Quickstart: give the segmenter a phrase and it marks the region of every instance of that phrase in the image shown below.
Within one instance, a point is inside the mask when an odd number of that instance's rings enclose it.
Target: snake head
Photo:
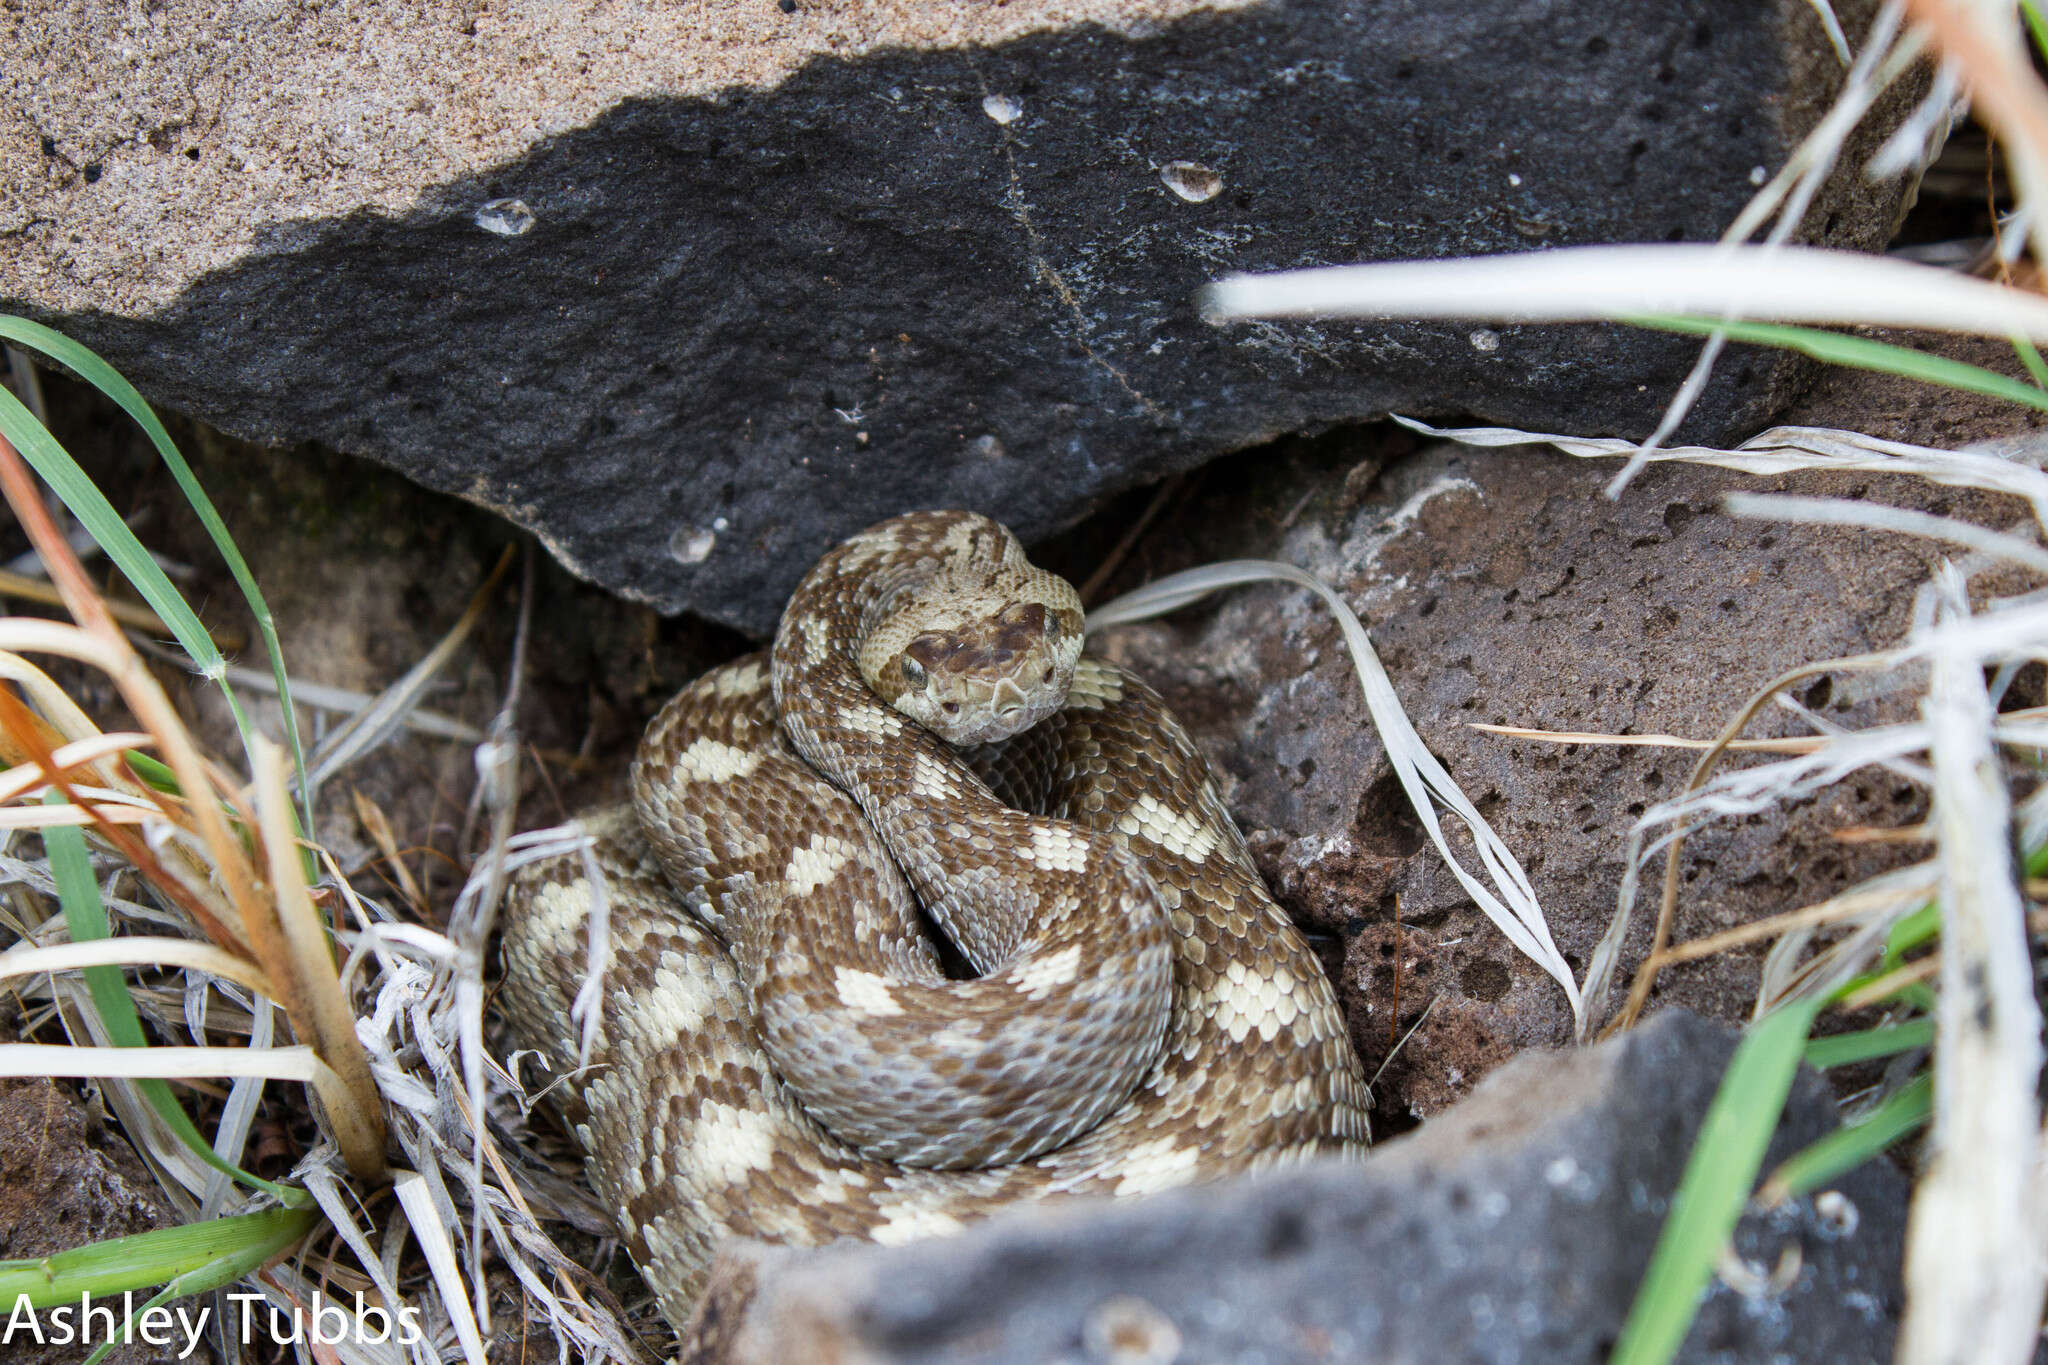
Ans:
[[[1063,707],[1081,648],[1080,612],[1057,603],[1013,602],[993,613],[915,635],[882,669],[877,690],[898,710],[955,745],[1003,741],[1027,729]]]

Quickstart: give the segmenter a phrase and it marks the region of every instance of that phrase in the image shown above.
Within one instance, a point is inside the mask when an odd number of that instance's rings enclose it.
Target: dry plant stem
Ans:
[[[64,606],[62,595],[46,581],[0,568],[0,596],[23,598],[43,605]],[[110,615],[123,625],[139,630],[168,636],[172,631],[152,610],[139,604],[117,600],[108,600],[105,604]],[[208,634],[222,650],[238,649],[245,643],[237,633],[209,629]]]
[[[1670,943],[1680,883],[1681,853],[1691,822],[1681,822],[1667,847],[1662,894],[1650,952],[1634,977],[1625,1006],[1601,1036],[1607,1036],[1633,1026],[1647,1000]],[[1757,690],[1726,726],[1696,764],[1683,794],[1688,795],[1703,787],[1723,755],[1772,696],[1802,679],[1833,671],[1881,667],[1893,661],[1890,654],[1868,654],[1803,665],[1783,673]]]
[[[1715,742],[1665,734],[1638,735],[1546,730],[1524,727],[1468,722],[1467,728],[1508,737],[1555,743],[1578,743],[1625,747],[1661,747],[1687,749],[1710,749]],[[1824,736],[1773,740],[1736,740],[1724,746],[1730,752],[1761,752],[1798,755],[1816,752],[1831,742]]]
[[[2007,165],[2020,203],[2035,203],[2037,211],[2030,215],[2029,233],[2036,259],[2048,260],[2048,219],[2040,210],[2048,207],[2038,202],[2048,191],[2048,91],[2034,74],[2013,4],[1971,0],[1907,0],[1910,14],[1931,32],[1938,49],[1962,68],[1974,107],[2007,147]]]
[[[43,947],[19,945],[0,953],[0,980],[35,974],[69,971],[97,965],[140,965],[155,968],[193,968],[232,981],[257,994],[264,993],[268,985],[249,963],[215,946],[189,939],[139,935],[122,935],[117,937],[81,942],[66,942]]]
[[[466,1096],[459,1089],[452,1093],[462,1117],[481,1138],[479,1145],[481,1153],[490,1166],[509,1202],[521,1215],[538,1227],[539,1222],[523,1195],[521,1185],[504,1163],[495,1143],[489,1139],[486,1128],[479,1121]],[[557,1281],[577,1307],[594,1316],[596,1311],[572,1279],[557,1272]]]
[[[202,878],[191,875],[176,875],[113,813],[79,794],[50,750],[41,747],[43,737],[23,704],[8,691],[0,687],[0,730],[6,731],[71,804],[91,813],[96,832],[192,917],[213,940],[247,955],[247,937],[235,930],[231,906],[211,906],[193,884],[205,885]],[[71,630],[51,623],[54,630]]]
[[[1904,987],[1933,977],[1940,970],[1940,961],[1938,955],[1919,960],[1881,976],[1843,997],[1839,1003],[1843,1010],[1852,1011],[1876,1004],[1891,997]]]
[[[187,800],[186,808],[210,854],[213,874],[219,881],[229,904],[239,911],[246,939],[253,945],[250,919],[261,917],[260,900],[248,863],[219,809],[219,795],[195,746],[162,690],[104,607],[85,572],[40,501],[32,475],[12,444],[0,436],[0,489],[27,533],[80,628],[104,649],[99,663],[139,721],[157,738]]]
[[[1942,942],[1936,1022],[1938,1050],[1927,1164],[1911,1205],[1906,1253],[1907,1306],[1896,1356],[1899,1365],[1971,1365],[2031,1360],[2038,1340],[2048,1259],[2042,1246],[2048,1202],[2036,1087],[2043,1061],[2041,1011],[2036,1004],[2008,790],[1991,735],[1995,718],[1977,660],[1958,648],[1934,649],[1925,704],[1934,774],[1934,818],[1940,846]]]
[[[332,1085],[315,1082],[338,1145],[352,1172],[363,1180],[379,1180],[385,1175],[385,1126],[379,1095],[365,1054],[354,1030],[354,1016],[342,991],[327,934],[309,894],[292,829],[285,757],[281,749],[260,735],[253,738],[256,796],[281,952],[270,995],[284,1007],[299,1037],[311,1044],[338,1080]]]
[[[1721,932],[1675,945],[1665,950],[1653,965],[1659,968],[1711,956],[1726,949],[1769,938],[1794,929],[1822,925],[1853,917],[1877,906],[1891,903],[1895,898],[1889,891],[1865,896],[1843,896],[1750,922]]]

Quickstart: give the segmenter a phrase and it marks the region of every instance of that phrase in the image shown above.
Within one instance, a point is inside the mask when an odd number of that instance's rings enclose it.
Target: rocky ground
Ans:
[[[1536,447],[1482,452],[1376,425],[1259,449],[1122,504],[1043,549],[1045,561],[1086,579],[1154,497],[1164,508],[1113,569],[1104,593],[1215,557],[1282,557],[1318,570],[1359,609],[1421,734],[1526,863],[1566,958],[1578,972],[1611,913],[1630,821],[1685,778],[1690,758],[1662,749],[1558,746],[1471,730],[1472,721],[1618,733],[1712,734],[1753,685],[1795,662],[1867,649],[1895,639],[1937,552],[1876,534],[1735,521],[1718,508],[1724,491],[1765,486],[1872,496],[2003,526],[2022,513],[1997,499],[1916,485],[1804,478],[1761,482],[1704,468],[1653,467],[1617,502],[1600,494],[1613,469]],[[1394,784],[1329,619],[1294,592],[1262,587],[1107,637],[1101,646],[1157,681],[1203,743],[1279,897],[1323,952],[1376,1088],[1376,1131],[1387,1139],[1451,1107],[1513,1056],[1570,1041],[1563,994],[1489,925],[1445,874]],[[517,535],[473,509],[313,449],[266,451],[184,424],[183,441],[270,596],[295,676],[375,691],[431,647]],[[640,724],[674,685],[750,645],[743,637],[616,602],[536,557],[530,673],[520,728],[533,749],[520,823],[535,826],[616,791]],[[1841,830],[1910,825],[1923,811],[1912,786],[1884,777],[1860,779],[1773,817],[1702,831],[1688,847],[1680,938],[1807,903],[1908,855],[1909,847],[1843,843]],[[322,833],[360,885],[402,903],[409,880],[432,918],[476,841],[469,742],[407,736],[366,759],[325,790]],[[190,589],[213,626],[247,632],[249,623],[166,481],[123,425],[74,385],[52,381],[57,433],[143,516],[151,543],[195,568]],[[2029,441],[2035,424],[1981,401],[1835,374],[1789,416],[1909,439]],[[480,728],[503,699],[519,591],[516,573],[429,705]],[[1757,954],[1735,951],[1666,972],[1652,1001],[1735,1025],[1750,1011]],[[1801,694],[1820,713],[1859,725],[1900,714],[1909,695],[1819,682]],[[226,752],[233,741],[218,703],[187,690],[199,732]],[[1624,959],[1631,967],[1648,941],[1644,922]],[[1402,1160],[1430,1165],[1428,1142]],[[1517,1138],[1494,1138],[1517,1163]]]
[[[1474,725],[1703,738],[1784,667],[1895,642],[1942,550],[1901,536],[1734,519],[1721,506],[1732,489],[1864,497],[2004,528],[2027,515],[2017,502],[1915,482],[1655,466],[1609,500],[1613,463],[1426,439],[1381,418],[1391,411],[1640,435],[1692,358],[1693,344],[1618,328],[1208,327],[1190,299],[1226,270],[1611,240],[1709,239],[1819,113],[1837,69],[1801,0],[1539,7],[1508,24],[1493,5],[1033,0],[942,18],[917,0],[773,6],[772,31],[732,5],[673,38],[672,64],[607,35],[670,21],[636,0],[587,31],[440,0],[406,11],[268,10],[232,37],[209,12],[171,4],[0,23],[35,60],[1,72],[0,299],[106,348],[157,400],[272,602],[293,678],[373,694],[430,651],[509,555],[480,623],[425,698],[454,734],[401,733],[323,787],[317,834],[361,891],[440,924],[482,840],[474,748],[511,689],[522,606],[530,617],[519,689],[522,829],[618,796],[641,725],[679,684],[754,645],[795,576],[838,533],[912,505],[971,505],[1014,521],[1092,600],[1221,557],[1281,558],[1322,575],[1358,610],[1419,733],[1521,859],[1575,976],[1610,922],[1632,823],[1687,780],[1689,752],[1508,738]],[[1279,899],[1319,950],[1374,1086],[1375,1157],[1199,1194],[999,1222],[942,1247],[732,1253],[682,1351],[689,1360],[1603,1360],[1733,1036],[1751,1014],[1762,949],[1735,949],[1663,972],[1642,1029],[1577,1053],[1565,994],[1487,921],[1447,872],[1401,794],[1330,617],[1301,592],[1261,586],[1097,642],[1158,685],[1193,730]],[[1681,1359],[1856,1361],[1884,1356],[1896,1318],[1906,1177],[1885,1161],[1744,1227]],[[1771,813],[1700,829],[1685,847],[1676,937],[1693,938],[1806,904],[1919,854],[1920,788],[1873,772]],[[0,1256],[28,1256],[176,1218],[88,1094],[41,1082],[0,1093]],[[1733,440],[1770,418],[2042,460],[2042,420],[1986,399],[1734,349],[1689,433]],[[178,492],[126,418],[80,385],[47,374],[52,426],[249,666],[254,624]],[[1888,241],[1910,194],[1842,172],[1823,191],[1800,238],[1869,249]],[[1795,694],[1819,718],[1862,727],[1909,714],[1917,680],[1830,675]],[[1905,229],[1916,242],[1984,232],[1982,143]],[[218,694],[159,663],[196,733],[221,755],[239,749]],[[1828,1083],[1799,1082],[1779,1151],[1834,1121]],[[563,1227],[580,1259],[645,1308],[617,1247]],[[539,1117],[519,1137],[539,1162],[574,1169],[566,1135]],[[121,705],[100,679],[67,672],[80,704],[110,727]],[[1902,338],[2011,373],[2001,345]],[[1843,162],[1852,168],[1918,88],[1908,80]],[[2047,700],[2038,667],[2009,690],[2007,706]],[[293,1114],[250,1159],[285,1163]],[[382,59],[414,47],[437,55],[424,77]],[[255,680],[238,684],[262,725],[278,715]],[[1646,913],[1623,949],[1624,974],[1649,948]],[[1875,5],[1835,5],[1856,32]],[[1781,710],[1750,733],[1798,732]],[[345,717],[308,707],[316,738]]]

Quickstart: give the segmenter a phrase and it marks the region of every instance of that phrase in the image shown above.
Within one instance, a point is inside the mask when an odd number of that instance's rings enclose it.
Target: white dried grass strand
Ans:
[[[1755,1018],[1788,1001],[1829,996],[1857,975],[1867,972],[1879,958],[1895,925],[1929,901],[1937,875],[1933,860],[1923,864],[1905,868],[1869,880],[1841,895],[1840,900],[1865,899],[1874,903],[1854,922],[1851,933],[1774,981],[1770,992],[1759,991]]]
[[[1808,0],[1809,7],[1814,11],[1839,59],[1846,66],[1853,61],[1846,35],[1829,0]]]
[[[1877,503],[1783,494],[1729,493],[1723,499],[1724,510],[1737,517],[1853,527],[1902,533],[1952,543],[2048,575],[2048,548],[1962,520]]]
[[[2030,1360],[2037,1345],[2048,1266],[2042,1251],[2044,1200],[2040,1115],[2036,1089],[2043,1062],[2041,1014],[2034,997],[2031,960],[2012,841],[2012,809],[1990,733],[1993,717],[1976,654],[1948,642],[1938,622],[1930,639],[1931,677],[1924,708],[1935,774],[1933,819],[1941,868],[1942,950],[1936,1018],[1939,1054],[1927,1161],[1911,1207],[1906,1255],[1907,1307],[1897,1354],[1900,1365],[1959,1365]],[[1941,586],[1951,616],[1967,615],[1963,585],[1948,573]]]
[[[232,1084],[212,1144],[217,1156],[228,1165],[240,1166],[248,1135],[257,1116],[265,1083],[261,1078],[236,1078]],[[258,996],[251,1014],[251,1029],[248,1047],[259,1051],[271,1048],[275,1040],[275,1011],[271,1002]],[[202,1217],[217,1216],[236,1189],[234,1178],[224,1171],[212,1170],[200,1203]],[[195,1032],[195,1041],[204,1042],[203,1035]]]
[[[349,764],[383,744],[402,727],[406,716],[418,708],[432,682],[466,642],[482,619],[497,576],[493,574],[474,596],[461,617],[408,671],[377,695],[373,702],[327,739],[308,760],[307,783],[316,793],[320,785]]]
[[[276,1264],[242,1282],[264,1296],[267,1309],[277,1312],[281,1328],[299,1317],[318,1291],[326,1298],[321,1285],[288,1262]],[[344,1331],[337,1342],[320,1346],[317,1355],[305,1341],[294,1342],[293,1350],[300,1365],[405,1365],[406,1357],[394,1342],[379,1343],[363,1340],[361,1334]],[[414,1365],[429,1365],[438,1360],[439,1352],[427,1356],[415,1345],[413,1357]],[[266,1327],[255,1326],[256,1340],[264,1341],[268,1334]],[[236,1305],[246,1312],[248,1305]]]
[[[1981,488],[2027,499],[2037,520],[2048,527],[2048,474],[2020,460],[1986,450],[1947,450],[1879,439],[1844,430],[1782,425],[1768,429],[1733,449],[1690,446],[1663,448],[1650,455],[1651,462],[1698,463],[1762,477],[1810,470],[1908,475],[1948,486]],[[1441,428],[1395,414],[1392,420],[1420,434],[1485,449],[1543,444],[1578,458],[1626,458],[1636,449],[1630,441],[1608,438],[1583,438],[1497,427]]]
[[[261,972],[249,963],[208,943],[187,939],[134,935],[37,947],[17,946],[0,953],[0,981],[36,973],[73,971],[99,965],[146,965],[191,968],[222,976],[257,992],[265,987]]]
[[[259,1051],[244,1047],[156,1046],[141,1048],[89,1047],[13,1043],[0,1045],[0,1077],[145,1078],[176,1079],[243,1076],[311,1083],[325,1068],[311,1048],[303,1045],[281,1046]]]
[[[407,1302],[369,1242],[366,1231],[357,1219],[358,1207],[352,1193],[335,1176],[332,1161],[323,1159],[303,1162],[295,1173],[318,1204],[330,1225],[348,1247],[385,1302],[394,1312]],[[339,1155],[329,1148],[326,1155]]]
[[[2048,299],[1907,260],[1813,247],[1728,247],[1694,244],[1627,244],[1562,248],[1502,256],[1376,263],[1227,278],[1205,290],[1205,308],[1217,319],[1309,317],[1566,322],[1614,321],[1655,314],[1716,317],[1734,314],[1753,321],[1822,324],[1862,324],[2048,340]]]
[[[379,695],[288,677],[293,704],[353,717],[378,704]],[[473,743],[482,738],[482,731],[473,725],[436,712],[416,708],[404,712],[397,721],[401,728],[438,738]],[[229,664],[220,673],[233,686],[274,696],[279,692],[276,678],[269,670]],[[131,640],[141,652],[188,668],[191,660],[183,651],[162,646],[138,632],[130,632]]]
[[[1408,718],[1357,616],[1336,592],[1317,577],[1293,565],[1274,561],[1224,561],[1163,578],[1088,613],[1088,633],[1164,614],[1226,587],[1277,581],[1307,588],[1321,599],[1337,619],[1361,682],[1365,702],[1405,795],[1454,877],[1510,942],[1560,984],[1570,1004],[1575,1022],[1583,1025],[1584,1010],[1579,988],[1552,938],[1536,894],[1518,860],[1421,740]],[[1465,824],[1492,889],[1469,872],[1451,851],[1436,810],[1439,803]]]
[[[1731,818],[1759,813],[1783,802],[1809,796],[1866,767],[1896,768],[1926,747],[1926,733],[1923,726],[1906,724],[1845,733],[1818,750],[1720,773],[1699,788],[1650,807],[1638,820],[1636,829],[1645,831],[1716,816]],[[1914,765],[1905,770],[1923,781],[1926,771]]]
[[[595,839],[585,835],[580,853],[584,874],[590,890],[588,915],[586,925],[587,959],[586,977],[571,1005],[570,1018],[580,1024],[578,1068],[587,1067],[602,1025],[606,980],[611,959],[610,908],[609,889],[595,854]]]
[[[212,1168],[199,1159],[141,1096],[133,1082],[123,1077],[95,1077],[102,1098],[115,1114],[122,1129],[180,1215],[189,1220],[197,1211],[196,1196],[205,1189]],[[69,977],[50,978],[63,1027],[78,1051],[91,1053],[123,1051],[115,1048],[82,981]],[[81,1043],[81,1033],[90,1037],[90,1047]]]
[[[487,1365],[487,1358],[449,1232],[449,1220],[439,1205],[447,1198],[428,1177],[417,1171],[399,1173],[392,1189],[413,1231],[414,1239],[427,1261],[443,1307],[447,1311],[468,1365]]]
[[[1967,100],[1960,98],[1960,86],[1953,63],[1944,61],[1939,65],[1929,90],[1915,109],[1887,138],[1865,165],[1865,178],[1874,182],[1903,174],[1919,175],[1934,161],[1948,137],[1953,124],[1967,109]]]

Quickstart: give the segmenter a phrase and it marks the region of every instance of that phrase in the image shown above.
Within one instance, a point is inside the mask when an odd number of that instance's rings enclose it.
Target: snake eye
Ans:
[[[948,714],[957,714],[960,710],[960,704],[956,702],[947,702],[942,704],[942,710]]]
[[[907,686],[913,688],[922,687],[927,679],[927,673],[924,667],[914,658],[906,656],[901,660],[901,672]]]
[[[1055,675],[1055,668],[1052,666],[1047,666],[1043,673],[1041,681],[1049,685],[1054,679]]]

